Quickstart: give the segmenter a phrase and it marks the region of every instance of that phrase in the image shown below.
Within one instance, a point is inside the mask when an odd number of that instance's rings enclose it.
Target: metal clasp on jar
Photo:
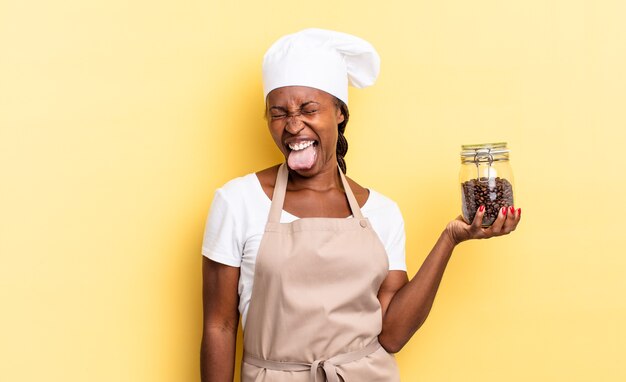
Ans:
[[[476,166],[477,170],[477,177],[476,177],[479,182],[489,182],[489,180],[495,178],[496,174],[495,175],[495,170],[492,166],[494,159],[490,148],[483,148],[475,150],[474,160],[473,160]],[[487,176],[486,178],[480,176],[480,165],[484,163],[488,163]]]

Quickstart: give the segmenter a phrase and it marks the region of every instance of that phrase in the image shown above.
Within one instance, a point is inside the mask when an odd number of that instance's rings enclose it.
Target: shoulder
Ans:
[[[259,198],[260,189],[258,177],[253,173],[248,174],[232,179],[216,190],[216,198],[219,198],[227,202],[237,203],[245,199],[254,198]]]
[[[253,174],[258,180],[258,182],[266,195],[270,198],[273,193],[273,190],[275,185],[279,167],[280,167],[280,164],[273,166],[257,172]]]
[[[402,214],[398,205],[394,200],[372,189],[369,189],[369,197],[363,208],[363,213],[370,216],[383,218],[385,220],[402,220]]]
[[[255,173],[250,173],[246,175],[232,179],[216,190],[214,196],[211,208],[215,219],[221,221],[229,219],[238,222],[237,225],[244,230],[250,228],[250,224],[256,224],[257,221],[264,221],[271,203],[264,192]]]

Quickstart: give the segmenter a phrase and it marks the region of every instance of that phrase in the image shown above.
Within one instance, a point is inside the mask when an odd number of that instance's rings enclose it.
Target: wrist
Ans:
[[[444,242],[452,248],[456,247],[456,246],[462,242],[462,240],[459,240],[453,232],[452,233],[451,227],[447,226],[442,233],[441,236]]]

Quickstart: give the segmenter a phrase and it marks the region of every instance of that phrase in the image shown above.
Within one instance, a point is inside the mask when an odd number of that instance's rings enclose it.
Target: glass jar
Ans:
[[[470,225],[479,207],[484,204],[486,210],[482,222],[483,227],[488,227],[494,222],[502,208],[514,205],[513,192],[513,174],[509,162],[509,151],[506,143],[491,143],[487,144],[463,145],[461,153],[461,168],[459,177],[461,186],[462,206],[462,217]]]

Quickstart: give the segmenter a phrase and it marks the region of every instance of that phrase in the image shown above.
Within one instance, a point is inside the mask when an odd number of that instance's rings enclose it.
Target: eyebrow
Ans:
[[[285,111],[287,110],[287,108],[279,106],[271,106],[269,109],[270,111],[276,109],[276,110]],[[310,104],[318,104],[319,106],[319,103],[315,101],[308,101],[301,104],[300,107],[301,108],[308,106]]]

